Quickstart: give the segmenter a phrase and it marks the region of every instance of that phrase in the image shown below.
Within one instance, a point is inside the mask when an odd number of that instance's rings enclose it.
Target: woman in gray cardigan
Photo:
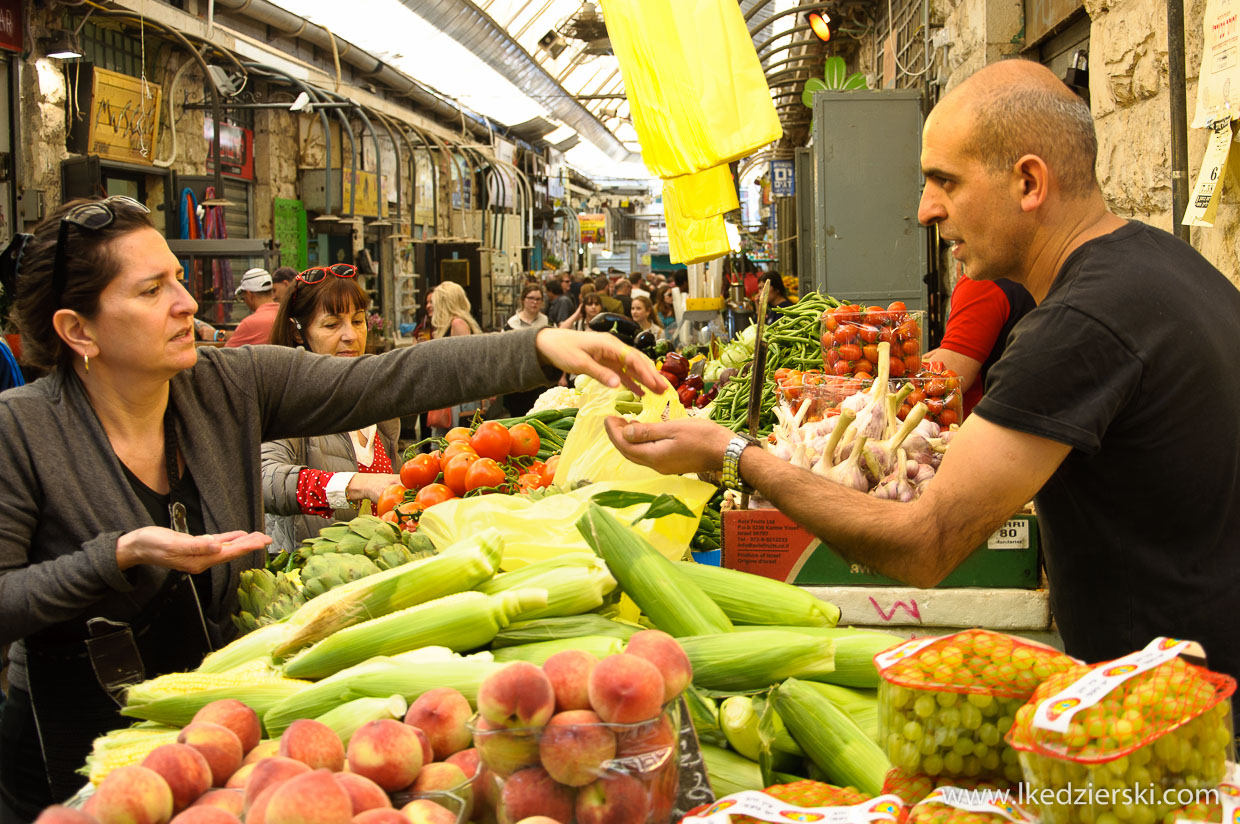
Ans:
[[[397,449],[400,430],[399,418],[351,431],[309,438],[283,439],[262,444],[263,497],[269,535],[273,541],[268,551],[291,550],[335,520],[350,520],[355,514],[353,506],[364,497],[376,502],[386,486],[399,483],[400,458]],[[293,347],[302,346],[316,354],[347,358],[358,357],[366,351],[368,297],[357,281],[355,268],[344,263],[298,275],[282,303],[273,324],[271,344]]]
[[[30,821],[42,806],[68,797],[82,782],[73,771],[82,765],[94,736],[127,724],[113,703],[127,683],[196,666],[205,651],[225,640],[241,571],[264,564],[259,454],[262,441],[352,430],[389,418],[546,383],[558,371],[587,372],[612,385],[664,389],[654,368],[611,337],[552,330],[443,339],[377,356],[339,359],[272,345],[196,351],[192,320],[198,306],[181,283],[182,269],[142,204],[125,197],[65,203],[28,235],[17,236],[0,260],[4,289],[13,295],[27,360],[51,371],[47,378],[0,394],[0,645],[10,645],[9,695],[0,714],[0,820]]]

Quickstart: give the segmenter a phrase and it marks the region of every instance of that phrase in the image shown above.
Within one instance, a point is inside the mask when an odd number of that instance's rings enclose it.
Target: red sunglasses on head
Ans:
[[[324,280],[329,273],[339,278],[356,278],[357,268],[350,264],[338,263],[328,266],[312,267],[298,274],[295,280],[311,285],[318,283]]]

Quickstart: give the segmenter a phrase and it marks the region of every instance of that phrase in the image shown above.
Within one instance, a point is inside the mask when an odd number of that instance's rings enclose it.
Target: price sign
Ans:
[[[770,176],[773,196],[795,196],[795,177],[793,160],[771,160]]]
[[[1029,521],[1021,519],[1011,519],[1004,523],[987,541],[987,548],[992,549],[1002,550],[1021,549],[1026,549],[1030,546]]]
[[[1233,140],[1232,123],[1229,116],[1221,116],[1210,124],[1212,132],[1202,163],[1201,170],[1187,209],[1182,220],[1182,225],[1212,227],[1219,203],[1224,173]]]

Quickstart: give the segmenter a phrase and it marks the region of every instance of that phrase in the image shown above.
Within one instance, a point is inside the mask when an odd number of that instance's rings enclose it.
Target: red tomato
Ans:
[[[455,457],[463,453],[478,455],[470,443],[458,441],[450,444],[443,452],[441,459],[441,466],[446,467],[449,462]]]
[[[903,313],[907,311],[907,308],[905,302],[896,300],[890,303],[887,309],[888,312],[895,313]]]
[[[536,489],[542,488],[543,484],[540,473],[530,472],[519,476],[518,483],[519,492],[523,493],[527,493]]]
[[[792,371],[788,368],[778,368],[773,375],[773,379],[778,383],[782,382],[784,378]]]
[[[448,460],[443,470],[444,478],[443,483],[457,495],[462,495],[467,491],[466,476],[471,465],[481,459],[472,453],[461,453]]]
[[[399,484],[392,484],[384,489],[375,505],[375,511],[381,516],[385,513],[392,510],[403,500],[406,488]]]
[[[915,320],[909,319],[900,324],[895,331],[895,336],[896,340],[904,341],[911,340],[920,340],[920,330],[919,326]]]
[[[926,382],[925,390],[927,395],[933,397],[942,397],[946,392],[946,388],[944,379],[938,378],[932,378]]]
[[[496,461],[490,458],[480,458],[468,467],[464,479],[466,492],[485,487],[499,487],[505,482],[506,478],[503,470]]]
[[[461,441],[469,443],[471,436],[470,428],[458,426],[450,429],[444,437],[444,440],[448,443],[459,442]]]
[[[839,320],[837,315],[828,312],[823,314],[823,324],[828,332],[834,332],[839,326]]]
[[[825,363],[828,368],[833,368],[836,362],[840,361],[839,351],[833,348],[830,348],[825,351],[824,360]]]
[[[838,347],[838,352],[840,360],[853,362],[861,360],[863,355],[863,351],[861,347],[855,344],[846,344]]]
[[[866,308],[865,323],[877,326],[891,323],[889,317],[882,307],[874,305]]]
[[[509,454],[512,443],[512,437],[507,429],[501,424],[494,421],[488,421],[481,424],[472,437],[470,442],[474,450],[480,457],[492,459],[496,461],[504,460]]]
[[[960,381],[958,377],[949,372],[947,377],[944,378],[945,389],[949,392],[957,391],[960,387]]]
[[[925,401],[927,408],[927,415],[932,418],[937,419],[944,410],[942,398],[928,397]]]
[[[509,456],[535,456],[540,448],[540,439],[534,427],[527,423],[520,423],[511,427],[508,431],[511,438],[511,444],[509,450]]]
[[[894,331],[892,327],[884,326],[880,328],[878,338],[880,342],[886,342],[894,345]]]
[[[867,360],[861,359],[853,363],[855,373],[859,377],[863,375],[872,376],[875,366],[874,364]]]
[[[840,360],[835,363],[833,368],[836,375],[841,376],[850,376],[852,373],[852,366],[847,360]]]
[[[912,339],[904,342],[902,346],[902,352],[904,356],[919,356],[920,352],[920,344],[918,340]]]
[[[534,461],[525,469],[525,473],[532,473],[537,474],[541,477],[545,469],[546,464],[541,461]]]
[[[907,397],[906,401],[910,406],[925,400],[926,395],[923,389],[915,388],[913,392]]]
[[[918,355],[906,355],[904,358],[906,374],[911,375],[916,374],[921,364],[920,359]]]
[[[833,337],[835,344],[846,344],[855,341],[856,337],[856,327],[849,325],[841,325],[834,333]]]
[[[959,422],[959,418],[957,412],[952,409],[944,408],[939,414],[937,423],[942,427],[948,427]]]
[[[434,482],[442,469],[437,459],[428,454],[419,454],[403,464],[400,470],[401,483],[406,487],[415,490]]]
[[[394,508],[379,516],[380,520],[386,521],[390,523],[397,524],[399,523],[397,514]]]
[[[866,324],[859,327],[859,336],[864,343],[869,344],[876,344],[880,338],[880,327],[870,324]]]
[[[890,357],[890,376],[894,378],[904,377],[905,372],[905,364],[903,359],[892,357]]]
[[[544,487],[549,486],[553,483],[554,476],[559,465],[560,459],[560,455],[555,455],[548,459],[542,469],[541,474]]]
[[[863,357],[872,364],[877,364],[878,360],[878,346],[875,344],[868,344],[862,347]]]
[[[432,483],[418,491],[415,501],[425,510],[433,506],[456,497],[452,490],[443,484],[439,483]]]

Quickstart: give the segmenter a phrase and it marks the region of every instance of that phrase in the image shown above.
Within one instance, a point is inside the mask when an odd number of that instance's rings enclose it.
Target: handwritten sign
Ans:
[[[126,75],[95,67],[93,72],[91,118],[88,142],[90,153],[109,159],[133,163],[149,164],[153,162],[158,137],[161,90],[159,85]]]

